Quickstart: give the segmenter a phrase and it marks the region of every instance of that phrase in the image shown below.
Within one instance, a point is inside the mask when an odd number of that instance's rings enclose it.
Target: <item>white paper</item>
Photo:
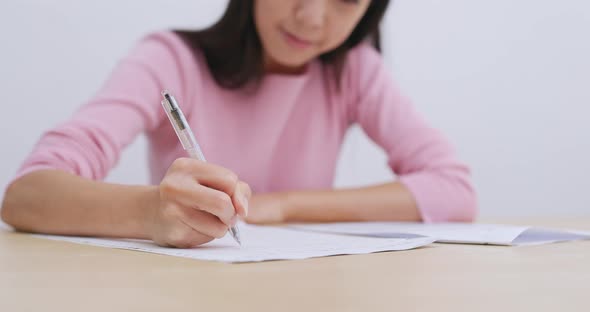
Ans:
[[[590,239],[590,233],[576,231],[535,228],[523,226],[517,226],[490,224],[450,223],[429,224],[419,223],[391,222],[373,222],[369,223],[342,223],[320,224],[300,224],[290,226],[295,229],[318,232],[359,235],[369,237],[397,238],[406,237],[418,237],[423,236],[436,238],[436,242],[444,243],[482,244],[501,245],[525,245],[540,244],[585,239]]]
[[[304,259],[308,258],[350,254],[363,254],[376,252],[405,250],[412,249],[427,245],[435,241],[430,238],[399,239],[395,238],[374,238],[306,232],[285,228],[254,226],[240,223],[240,231],[243,244],[240,248],[229,234],[222,238],[192,249],[180,249],[160,247],[149,241],[57,236],[49,235],[34,235],[43,238],[97,246],[131,250],[204,260],[209,260],[227,262],[252,262],[272,260]]]

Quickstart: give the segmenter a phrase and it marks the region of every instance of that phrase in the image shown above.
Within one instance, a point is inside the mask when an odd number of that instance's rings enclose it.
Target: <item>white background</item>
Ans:
[[[396,0],[384,24],[386,61],[404,91],[435,126],[443,130],[456,146],[462,159],[471,165],[479,194],[481,215],[487,217],[539,215],[590,215],[590,201],[587,178],[590,174],[590,86],[590,2],[582,0],[508,0],[486,1],[460,0]],[[3,98],[0,115],[0,141],[2,154],[0,164],[0,190],[5,186],[42,131],[67,118],[76,107],[93,95],[116,63],[140,37],[151,31],[179,27],[203,27],[215,21],[223,11],[226,1],[212,0],[143,1],[139,0],[61,1],[21,0],[0,2],[0,39],[0,91]],[[357,186],[390,180],[392,176],[385,164],[385,156],[357,130],[353,128],[345,144],[335,186]],[[144,137],[140,139],[125,152],[119,165],[109,177],[109,181],[129,183],[145,183],[148,177]]]

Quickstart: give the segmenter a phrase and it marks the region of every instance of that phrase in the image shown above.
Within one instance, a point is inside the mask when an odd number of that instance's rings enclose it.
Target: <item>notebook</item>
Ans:
[[[132,250],[186,258],[234,263],[276,260],[291,260],[341,255],[364,254],[377,252],[406,250],[413,249],[427,245],[433,242],[432,238],[423,237],[407,238],[381,238],[349,236],[300,231],[287,228],[259,226],[244,224],[239,224],[243,245],[239,246],[229,234],[222,238],[192,249],[179,249],[156,246],[152,241],[59,236],[47,235],[34,235],[37,237],[68,242],[112,248]]]

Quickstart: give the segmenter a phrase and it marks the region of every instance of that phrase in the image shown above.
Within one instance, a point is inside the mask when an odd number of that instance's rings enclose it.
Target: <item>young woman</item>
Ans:
[[[70,120],[45,133],[6,191],[2,212],[3,220],[19,230],[52,234],[102,236],[153,239],[157,244],[180,247],[192,247],[223,236],[239,217],[253,223],[397,220],[434,222],[441,221],[471,221],[475,216],[476,202],[468,168],[456,159],[448,142],[439,132],[428,126],[399,91],[383,65],[381,57],[374,46],[378,41],[377,29],[389,1],[379,0],[231,0],[225,14],[217,24],[203,31],[161,32],[145,37],[117,67],[98,94],[78,110]],[[331,190],[337,158],[345,132],[354,123],[360,124],[369,137],[386,150],[391,168],[399,178],[391,183],[354,189]],[[122,150],[142,132],[149,138],[149,161],[153,185],[130,186],[100,182],[116,163]],[[164,88],[175,94],[210,163],[187,159],[160,104]]]

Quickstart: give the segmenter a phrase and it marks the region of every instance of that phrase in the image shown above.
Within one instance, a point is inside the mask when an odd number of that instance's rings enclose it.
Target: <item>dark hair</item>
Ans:
[[[242,87],[251,82],[258,82],[264,73],[262,46],[255,26],[253,10],[255,0],[230,0],[227,8],[222,18],[215,24],[203,30],[193,31],[184,31],[180,30],[175,32],[195,51],[202,51],[211,73],[218,84],[225,88],[234,89]],[[339,47],[319,57],[324,64],[331,65],[337,82],[342,70],[346,54],[349,50],[365,40],[370,39],[379,51],[380,47],[379,25],[389,3],[389,0],[371,0],[370,6],[347,40]]]

